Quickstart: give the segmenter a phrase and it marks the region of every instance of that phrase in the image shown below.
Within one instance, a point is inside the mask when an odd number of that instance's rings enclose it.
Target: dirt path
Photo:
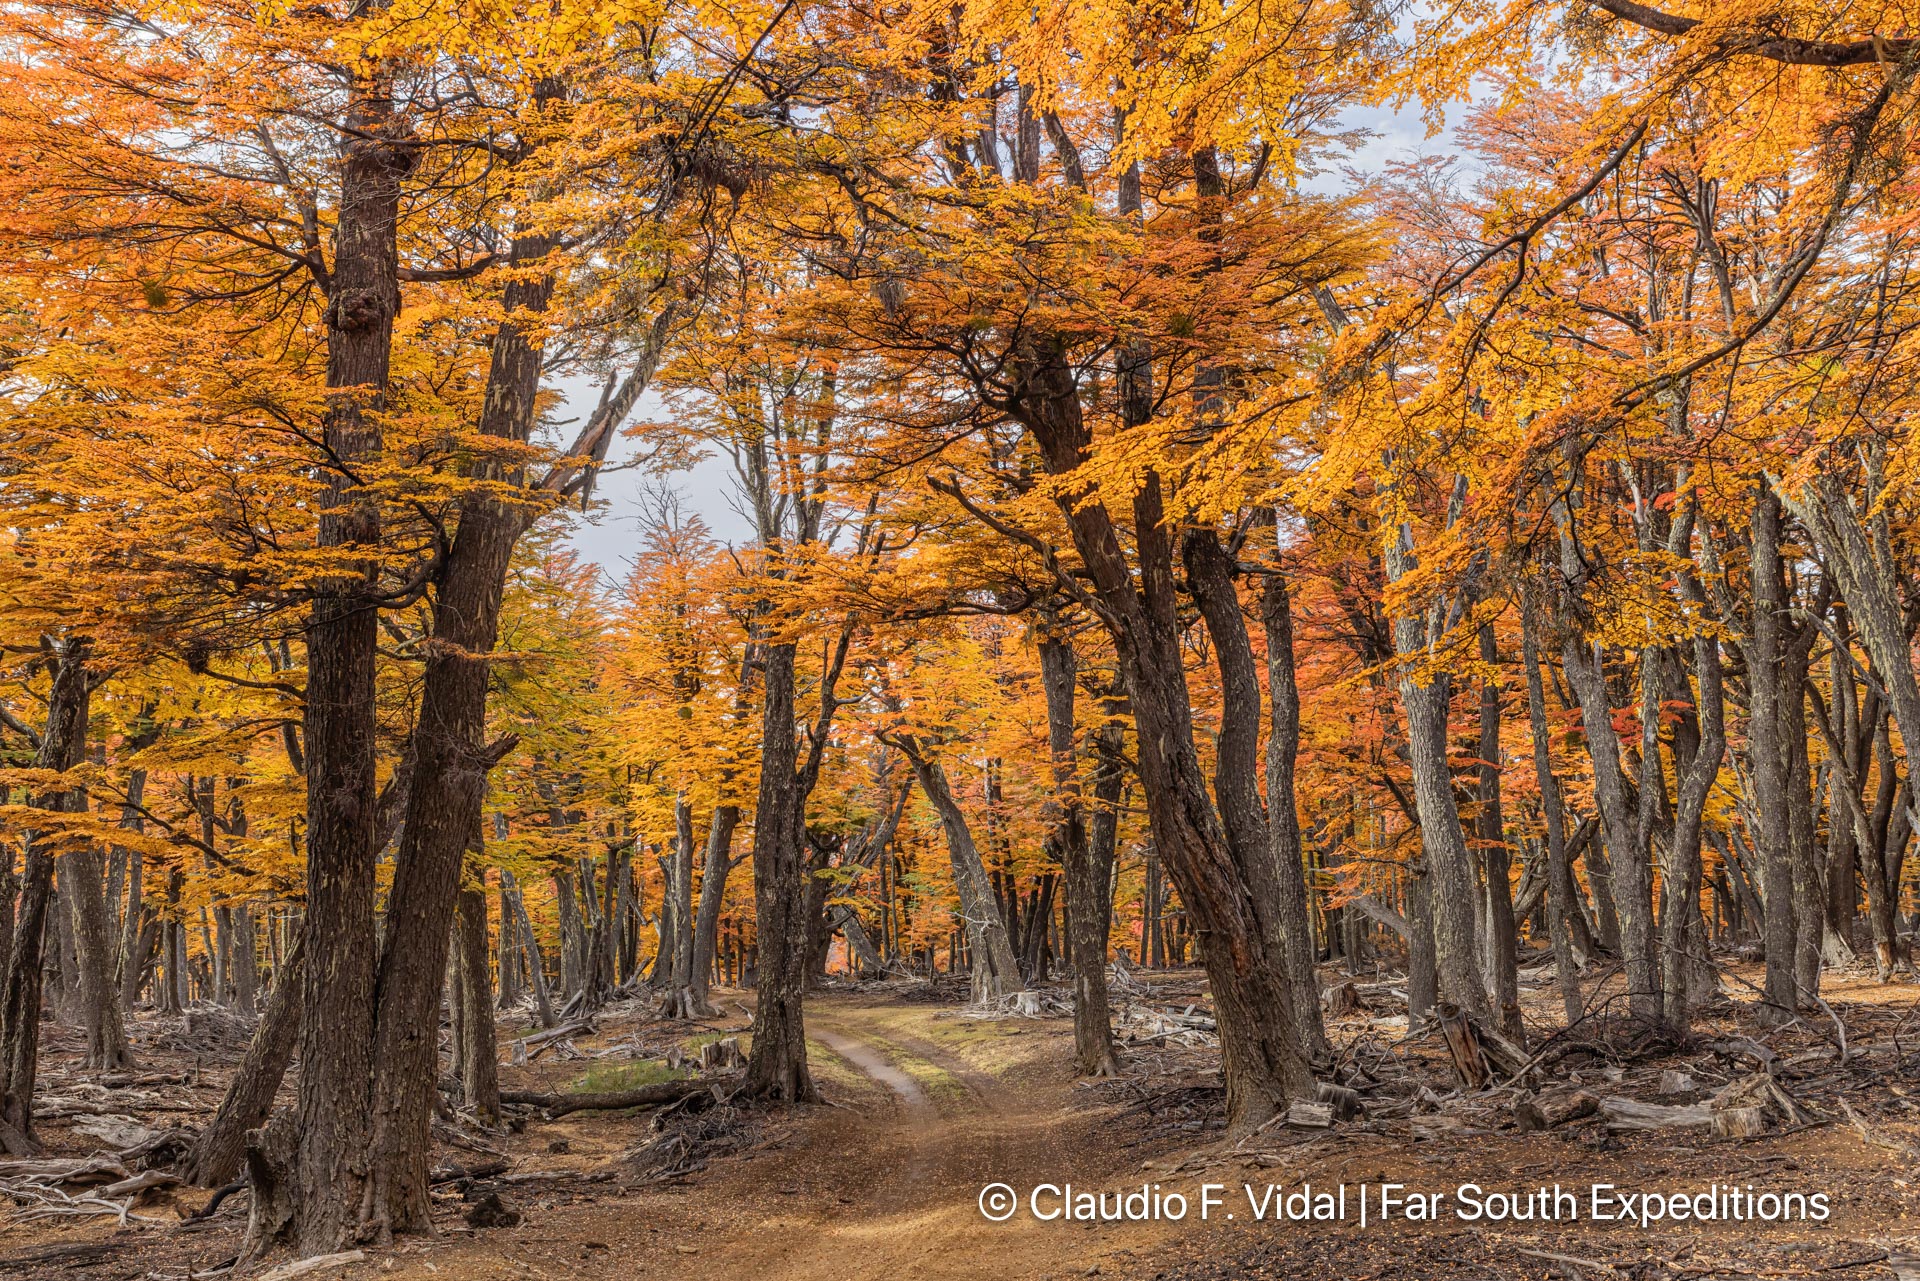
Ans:
[[[809,1034],[828,1096],[837,1106],[808,1113],[782,1147],[749,1160],[722,1163],[684,1187],[648,1188],[617,1198],[528,1210],[527,1226],[428,1249],[382,1275],[403,1278],[675,1278],[679,1281],[838,1281],[1081,1276],[1098,1264],[1106,1276],[1132,1275],[1128,1262],[1160,1235],[1155,1227],[1036,1224],[1023,1213],[1005,1224],[985,1222],[977,1205],[982,1187],[997,1180],[1023,1190],[1040,1181],[1108,1182],[1138,1164],[1138,1156],[1102,1148],[1088,1114],[1074,1110],[1055,1037],[1006,1038],[1014,1056],[935,1021],[935,1010],[827,999],[809,1006]]]

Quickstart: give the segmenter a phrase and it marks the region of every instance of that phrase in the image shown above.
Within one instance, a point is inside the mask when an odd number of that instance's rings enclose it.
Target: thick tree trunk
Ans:
[[[1165,522],[1159,477],[1149,472],[1133,502],[1134,561],[1130,564],[1107,507],[1083,494],[1062,497],[1060,505],[1115,646],[1131,695],[1139,749],[1139,772],[1155,847],[1201,939],[1222,1040],[1230,1129],[1239,1133],[1258,1127],[1294,1098],[1310,1097],[1315,1086],[1292,1008],[1292,986],[1281,955],[1268,944],[1244,870],[1250,859],[1271,857],[1263,836],[1260,850],[1235,851],[1208,796],[1194,741],[1194,722],[1184,675],[1172,536]],[[1075,377],[1058,343],[1043,338],[1030,345],[1021,386],[1006,408],[1032,432],[1050,474],[1067,475],[1085,463],[1092,440],[1082,415]],[[1129,396],[1151,369],[1135,368],[1129,374]]]
[[[462,501],[458,526],[439,583],[413,747],[413,771],[388,907],[386,941],[378,974],[374,1088],[376,1193],[369,1225],[378,1233],[425,1230],[430,1224],[428,1193],[429,1130],[436,1078],[436,1007],[464,858],[480,832],[487,773],[510,743],[489,747],[485,739],[489,657],[495,645],[505,580],[515,547],[529,520],[525,506],[478,493]],[[488,439],[518,444],[528,440],[534,424],[542,360],[536,337],[515,316],[543,313],[552,294],[552,277],[529,273],[509,281],[502,300],[507,318],[495,335],[479,430]],[[544,235],[522,235],[512,243],[511,262],[525,271],[544,260],[552,244]],[[475,479],[518,485],[521,470],[511,462],[478,463]]]
[[[1108,879],[1096,865],[1075,756],[1077,661],[1070,640],[1048,635],[1038,644],[1043,690],[1046,699],[1055,814],[1048,840],[1065,871],[1074,997],[1075,1069],[1081,1076],[1118,1076],[1119,1064],[1112,1037],[1106,976],[1110,904]]]
[[[318,545],[333,557],[314,584],[308,631],[305,742],[307,785],[307,948],[299,1104],[289,1139],[263,1136],[256,1163],[247,1255],[287,1240],[304,1256],[340,1251],[359,1235],[368,1202],[374,1061],[376,936],[374,912],[376,781],[377,549],[382,536],[379,508],[359,491],[363,471],[382,451],[380,420],[389,380],[393,321],[399,309],[397,232],[401,182],[416,154],[397,141],[405,126],[396,116],[388,70],[364,64],[352,73],[348,96],[340,197],[328,307],[327,407],[322,428],[329,466],[318,498]]]
[[[802,877],[805,866],[804,812],[809,781],[797,769],[794,696],[794,646],[788,642],[761,646],[764,685],[761,772],[752,845],[758,948],[756,1012],[745,1088],[754,1096],[793,1102],[816,1102],[819,1096],[808,1069],[803,1015],[806,929]]]
[[[272,1114],[276,1096],[300,1036],[305,941],[297,939],[276,982],[265,1013],[217,1111],[182,1158],[177,1169],[183,1179],[199,1187],[219,1187],[241,1173],[247,1133],[264,1125]]]
[[[37,1072],[45,937],[52,893],[54,867],[52,852],[29,832],[24,839],[25,855],[3,990],[0,994],[0,1150],[13,1155],[29,1155],[38,1148],[31,1116]],[[84,757],[93,679],[87,665],[91,650],[85,639],[63,638],[50,643],[51,677],[47,718],[34,768],[64,773],[80,765]],[[33,802],[34,808],[61,813],[78,813],[87,805],[85,793],[75,787],[40,794]]]

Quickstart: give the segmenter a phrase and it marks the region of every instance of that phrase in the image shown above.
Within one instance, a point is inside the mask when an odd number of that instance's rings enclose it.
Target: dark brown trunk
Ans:
[[[1793,905],[1793,839],[1787,792],[1792,783],[1791,748],[1781,739],[1786,723],[1786,599],[1780,546],[1781,508],[1770,488],[1761,484],[1754,507],[1751,583],[1753,619],[1746,651],[1750,692],[1749,757],[1760,830],[1755,834],[1760,863],[1766,962],[1766,998],[1776,1018],[1786,1019],[1799,1005],[1795,994],[1795,917]]]
[[[12,1155],[27,1155],[38,1149],[31,1112],[37,1073],[45,939],[53,884],[53,853],[29,831],[23,841],[25,853],[4,986],[0,996],[0,1149]],[[83,639],[63,638],[48,643],[51,674],[47,718],[34,768],[64,773],[80,765],[84,759],[93,677],[89,670],[90,645]],[[35,808],[58,813],[81,813],[87,803],[84,791],[72,788],[42,793],[31,802]]]
[[[1048,840],[1065,872],[1074,999],[1075,1067],[1080,1076],[1118,1076],[1120,1067],[1112,1039],[1106,975],[1110,903],[1107,878],[1096,864],[1076,760],[1076,725],[1077,659],[1069,639],[1049,635],[1038,642],[1041,674],[1048,715],[1048,732],[1056,811]]]
[[[494,1128],[501,1124],[493,995],[489,979],[487,899],[484,889],[477,884],[460,888],[456,911],[462,981],[460,988],[463,1003],[461,1025],[463,1044],[461,1079],[463,1099],[481,1125]]]
[[[1525,1044],[1525,1028],[1520,1016],[1517,969],[1517,939],[1511,884],[1511,847],[1507,844],[1501,795],[1501,691],[1498,679],[1485,679],[1481,688],[1477,810],[1475,822],[1486,886],[1487,954],[1489,993],[1504,1035],[1518,1043]],[[1491,624],[1481,624],[1478,635],[1480,658],[1490,669],[1497,670],[1499,657]]]
[[[485,742],[489,657],[496,643],[501,602],[513,550],[529,521],[526,507],[482,494],[463,500],[458,526],[439,583],[413,746],[413,769],[387,913],[387,926],[376,991],[378,1014],[374,1052],[374,1176],[377,1187],[368,1225],[378,1236],[430,1227],[428,1193],[429,1129],[437,1071],[435,1018],[463,862],[479,832],[487,773],[502,751]],[[502,300],[507,317],[495,335],[479,425],[480,435],[515,446],[528,440],[534,424],[542,360],[536,337],[514,316],[544,313],[552,292],[551,276],[528,274],[510,280]],[[511,252],[513,265],[526,271],[544,260],[551,246],[547,236],[517,236]],[[476,465],[475,480],[518,486],[522,474],[516,463],[488,461]]]
[[[1230,1127],[1238,1133],[1258,1127],[1294,1098],[1311,1097],[1315,1085],[1292,1009],[1292,987],[1282,957],[1268,943],[1243,869],[1253,857],[1270,858],[1263,830],[1258,851],[1234,851],[1211,801],[1198,758],[1178,615],[1172,535],[1165,522],[1159,478],[1149,473],[1134,501],[1133,522],[1137,559],[1130,564],[1106,505],[1078,494],[1060,504],[1112,638],[1130,691],[1139,747],[1139,773],[1155,847],[1200,937],[1222,1039]],[[1049,473],[1065,475],[1085,463],[1092,438],[1083,420],[1074,374],[1058,344],[1042,339],[1030,350],[1025,384],[1009,408],[1035,436]]]
[[[265,1124],[273,1111],[274,1101],[300,1036],[305,942],[297,939],[270,996],[264,1015],[217,1111],[179,1162],[178,1172],[187,1182],[200,1187],[219,1187],[241,1173],[247,1133]]]
[[[793,1102],[815,1102],[820,1098],[808,1068],[803,1014],[806,928],[803,876],[805,865],[804,813],[809,781],[798,772],[794,699],[794,645],[783,643],[761,646],[764,688],[761,770],[752,846],[758,949],[756,1012],[745,1088],[754,1096]]]
[[[689,979],[689,1000],[696,1017],[710,1017],[717,1013],[710,1000],[710,986],[715,960],[718,932],[727,881],[733,862],[731,851],[733,836],[740,817],[739,806],[724,804],[716,807],[711,818],[703,855],[700,900],[694,929],[692,963]]]
[[[1295,672],[1293,625],[1288,581],[1276,570],[1267,575],[1262,593],[1262,617],[1267,649],[1266,663],[1272,704],[1271,727],[1266,753],[1268,834],[1277,877],[1277,919],[1294,992],[1294,1009],[1302,1043],[1316,1060],[1332,1055],[1324,1024],[1308,908],[1308,893],[1294,779],[1300,736],[1300,701]]]
[[[393,322],[399,309],[397,230],[402,180],[414,161],[393,103],[390,73],[378,64],[362,63],[351,71],[329,300],[324,445],[329,461],[318,497],[318,546],[331,558],[312,587],[304,748],[307,780],[307,949],[299,1105],[286,1137],[263,1134],[250,1170],[254,1185],[247,1255],[287,1241],[305,1256],[339,1251],[359,1235],[367,1207],[374,1057],[376,937],[374,911],[376,776],[377,551],[382,537],[379,509],[358,487],[383,448],[380,425],[389,379]]]

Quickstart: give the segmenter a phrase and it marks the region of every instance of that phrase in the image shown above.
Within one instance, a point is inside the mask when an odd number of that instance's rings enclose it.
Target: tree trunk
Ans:
[[[478,1123],[491,1128],[500,1125],[500,1103],[497,1064],[498,1058],[491,984],[489,980],[487,900],[483,887],[472,886],[460,888],[456,912],[461,970],[463,1054],[461,1080],[464,1103],[474,1110]]]
[[[52,893],[53,852],[28,832],[23,842],[25,850],[4,989],[0,994],[0,1149],[12,1155],[29,1155],[38,1148],[31,1114],[37,1072],[45,934]],[[64,773],[80,765],[84,757],[93,678],[87,667],[91,646],[83,639],[64,638],[50,642],[51,678],[47,718],[34,768]],[[80,813],[87,804],[84,791],[73,787],[40,794],[32,801],[35,808],[60,813]]]
[[[1277,572],[1268,573],[1262,596],[1262,619],[1266,636],[1268,681],[1272,702],[1271,731],[1267,746],[1267,810],[1269,837],[1277,878],[1277,921],[1294,995],[1294,1013],[1302,1044],[1316,1060],[1331,1059],[1331,1047],[1325,1031],[1308,910],[1308,894],[1294,780],[1300,735],[1300,704],[1295,672],[1293,627],[1288,582]]]
[[[1075,757],[1077,662],[1070,640],[1050,635],[1039,641],[1040,668],[1047,709],[1055,817],[1048,840],[1065,871],[1074,997],[1075,1066],[1078,1075],[1101,1077],[1119,1075],[1119,1063],[1112,1039],[1106,975],[1110,903],[1106,878],[1096,866]],[[1104,779],[1096,778],[1096,794]]]
[[[1511,850],[1506,838],[1501,796],[1501,691],[1498,679],[1487,679],[1481,688],[1477,810],[1475,824],[1485,876],[1489,994],[1503,1033],[1518,1044],[1525,1045],[1525,1031],[1518,1004],[1517,940],[1511,882]],[[1483,623],[1477,632],[1481,661],[1497,669],[1499,657],[1491,623]]]
[[[1762,484],[1756,498],[1752,528],[1752,634],[1746,646],[1751,703],[1749,752],[1759,830],[1756,834],[1761,866],[1766,964],[1766,998],[1777,1019],[1789,1018],[1798,1005],[1795,993],[1795,915],[1793,903],[1794,858],[1788,790],[1792,783],[1792,751],[1782,737],[1786,727],[1786,599],[1780,548],[1781,508],[1771,489]]]
[[[731,853],[732,839],[740,817],[739,806],[724,804],[716,807],[711,818],[703,853],[700,900],[694,929],[692,961],[689,977],[689,1003],[695,1017],[713,1017],[717,1012],[708,997],[715,961],[718,932],[727,881],[733,862]]]
[[[803,1015],[806,929],[802,876],[805,865],[804,810],[810,783],[797,769],[794,696],[794,644],[780,643],[761,646],[764,686],[761,772],[752,845],[758,949],[756,1013],[745,1089],[753,1096],[793,1102],[816,1102],[819,1096],[808,1069]]]
[[[919,784],[938,815],[945,837],[971,958],[972,1001],[977,1004],[995,999],[1024,988],[1006,925],[995,903],[992,887],[965,817],[952,793],[941,765],[928,757],[912,735],[889,736],[902,749]]]
[[[303,939],[296,941],[276,982],[263,1017],[217,1111],[182,1158],[177,1169],[183,1179],[198,1187],[219,1187],[236,1177],[241,1171],[247,1134],[263,1125],[273,1113],[274,1101],[300,1035],[305,949]]]
[[[324,484],[318,496],[318,545],[329,558],[314,584],[308,629],[305,740],[307,787],[307,948],[299,1104],[290,1141],[262,1136],[245,1254],[288,1241],[304,1256],[337,1252],[358,1236],[367,1207],[374,1062],[376,930],[374,912],[377,710],[379,507],[359,487],[383,448],[380,423],[389,379],[393,322],[399,308],[397,231],[401,182],[416,154],[397,141],[406,126],[395,114],[389,70],[364,61],[350,72],[338,218],[328,304]],[[278,1168],[291,1155],[292,1170]]]
[[[1200,935],[1222,1041],[1230,1130],[1240,1134],[1258,1127],[1295,1098],[1310,1097],[1315,1085],[1293,1014],[1291,982],[1281,956],[1268,945],[1244,870],[1252,858],[1270,858],[1270,849],[1234,850],[1207,793],[1195,743],[1191,702],[1185,680],[1171,532],[1166,523],[1159,476],[1148,472],[1133,500],[1134,561],[1130,563],[1106,504],[1078,493],[1058,499],[1127,679],[1139,744],[1139,772],[1155,847]],[[1037,337],[1022,358],[1021,387],[1005,406],[1033,435],[1050,475],[1067,475],[1085,463],[1093,440],[1082,415],[1075,375],[1058,340]],[[1135,397],[1150,365],[1129,369],[1127,396]]]
[[[1439,980],[1433,926],[1432,888],[1424,855],[1417,855],[1408,866],[1406,915],[1409,954],[1408,995],[1409,1031],[1433,1015],[1439,1000]]]
[[[114,984],[115,954],[113,934],[104,897],[104,860],[100,849],[90,847],[67,854],[61,862],[59,876],[75,951],[77,1008],[86,1038],[86,1067],[101,1070],[123,1070],[131,1065],[119,996]]]
[[[555,1026],[557,1020],[551,1000],[544,963],[520,889],[516,884],[511,895],[514,916],[517,921],[524,955],[527,966],[527,975],[534,992],[536,1011],[542,1027],[550,1029]]]
[[[702,1017],[692,1002],[692,971],[694,962],[693,853],[694,838],[691,803],[683,792],[674,801],[675,837],[669,865],[670,873],[666,888],[667,900],[663,905],[663,918],[671,922],[670,936],[663,939],[663,946],[671,949],[660,1015],[666,1018],[689,1018]]]
[[[1536,632],[1536,600],[1530,586],[1523,600],[1522,617],[1523,654],[1528,690],[1529,723],[1536,777],[1546,826],[1548,915],[1549,936],[1553,952],[1564,1017],[1569,1027],[1581,1017],[1582,1008],[1577,968],[1573,954],[1573,927],[1578,910],[1565,829],[1565,815],[1558,781],[1552,769],[1550,743]]]

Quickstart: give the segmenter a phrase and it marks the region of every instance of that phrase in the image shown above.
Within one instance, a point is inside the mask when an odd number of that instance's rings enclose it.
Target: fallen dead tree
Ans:
[[[707,1079],[665,1082],[626,1091],[568,1093],[549,1093],[521,1090],[501,1090],[500,1097],[502,1104],[540,1108],[549,1120],[580,1111],[659,1107],[677,1103],[702,1093],[712,1093],[716,1099],[726,1097],[732,1082]]]
[[[1810,1117],[1771,1076],[1756,1074],[1729,1083],[1708,1100],[1684,1104],[1660,1104],[1619,1096],[1602,1099],[1599,1110],[1609,1130],[1634,1131],[1680,1128],[1707,1129],[1719,1138],[1746,1138],[1761,1134],[1778,1124],[1797,1126],[1809,1123]]]

